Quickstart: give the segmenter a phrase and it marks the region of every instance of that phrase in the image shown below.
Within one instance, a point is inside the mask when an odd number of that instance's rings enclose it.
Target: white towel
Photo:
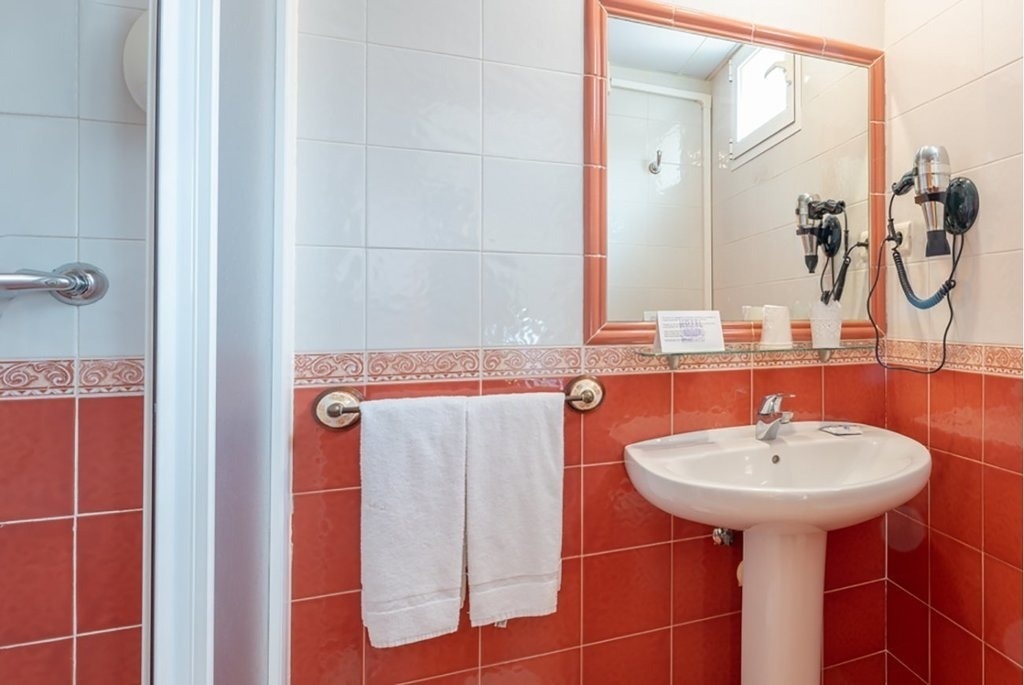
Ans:
[[[466,397],[440,397],[371,401],[361,403],[361,476],[362,482],[361,537],[362,616],[373,647],[392,647],[457,631],[463,595],[465,515]]]
[[[562,503],[564,454],[563,445],[563,393],[528,393],[512,395],[497,395],[469,398],[467,407],[467,553],[471,624],[476,627],[519,617],[546,615],[555,612],[561,574]]]

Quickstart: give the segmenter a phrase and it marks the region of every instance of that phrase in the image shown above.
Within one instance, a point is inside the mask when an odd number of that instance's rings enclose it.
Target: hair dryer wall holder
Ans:
[[[977,188],[971,180],[963,177],[950,178],[948,152],[941,146],[923,146],[915,154],[915,166],[891,186],[893,194],[889,206],[886,242],[893,242],[892,255],[901,288],[911,305],[919,309],[928,309],[938,304],[956,287],[955,273],[962,250],[963,235],[972,227],[977,217],[980,203]],[[895,230],[892,212],[892,199],[909,192],[913,187],[916,191],[915,203],[921,207],[925,218],[927,240],[925,254],[929,257],[952,254],[952,265],[949,276],[930,297],[924,298],[917,296],[910,283],[903,257],[898,249],[903,242],[903,235]],[[952,253],[946,237],[947,233],[954,236],[954,249]],[[941,226],[938,225],[939,208],[942,213]],[[957,249],[957,236],[962,240]]]

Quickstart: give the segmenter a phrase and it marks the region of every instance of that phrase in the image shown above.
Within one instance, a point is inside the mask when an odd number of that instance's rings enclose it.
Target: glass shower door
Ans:
[[[143,650],[144,424],[146,361],[149,165],[145,85],[148,0],[1,0],[0,5],[0,683],[128,684],[142,681]],[[110,284],[104,292],[101,276],[79,264],[96,266]]]

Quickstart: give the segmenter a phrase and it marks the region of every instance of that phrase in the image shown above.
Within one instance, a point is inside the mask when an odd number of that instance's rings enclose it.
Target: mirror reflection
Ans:
[[[609,17],[608,48],[611,75],[607,111],[608,321],[650,320],[658,309],[719,309],[724,320],[757,319],[760,305],[788,305],[794,319],[808,318],[811,306],[840,292],[843,319],[865,319],[867,249],[854,247],[868,232],[868,73],[867,68]],[[821,200],[816,227],[829,227],[828,251],[798,234],[798,200],[803,195]],[[850,258],[841,289],[836,287],[847,251]],[[813,271],[807,250],[820,254]]]

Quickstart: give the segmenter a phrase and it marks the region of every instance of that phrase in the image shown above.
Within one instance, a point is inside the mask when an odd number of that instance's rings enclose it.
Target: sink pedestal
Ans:
[[[826,532],[812,526],[797,524],[760,524],[747,529],[743,534],[742,650],[742,685],[819,685],[821,677],[821,663]]]

